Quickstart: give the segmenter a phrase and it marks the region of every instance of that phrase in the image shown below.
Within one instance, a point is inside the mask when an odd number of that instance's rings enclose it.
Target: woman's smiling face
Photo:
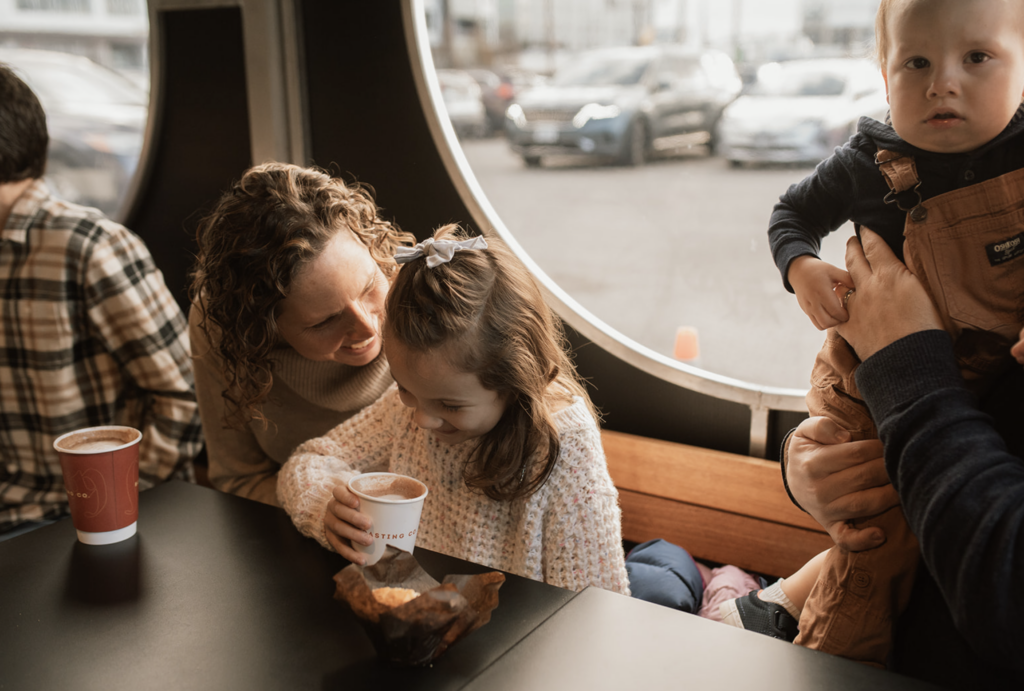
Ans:
[[[431,431],[440,442],[447,444],[455,444],[482,436],[492,430],[502,417],[506,407],[505,400],[497,392],[484,388],[475,374],[460,371],[451,366],[442,352],[421,353],[410,350],[393,337],[387,338],[384,346],[393,377],[398,385],[401,402],[413,410],[414,421],[419,427]]]
[[[300,269],[292,281],[288,295],[278,306],[277,324],[280,335],[297,353],[312,361],[331,361],[353,366],[367,365],[382,351],[380,330],[389,283],[367,249],[346,229],[330,240],[319,257]]]

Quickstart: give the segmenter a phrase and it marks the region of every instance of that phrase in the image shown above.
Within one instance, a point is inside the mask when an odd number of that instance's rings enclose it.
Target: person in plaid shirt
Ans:
[[[42,180],[48,143],[45,115],[33,91],[7,67],[0,66],[0,308],[3,316],[0,326],[0,538],[68,514],[67,500],[58,456],[52,445],[57,436],[74,429],[109,424],[134,426],[144,432],[140,452],[140,490],[173,476],[192,479],[192,461],[203,445],[195,394],[186,321],[141,238],[94,210],[55,199]]]

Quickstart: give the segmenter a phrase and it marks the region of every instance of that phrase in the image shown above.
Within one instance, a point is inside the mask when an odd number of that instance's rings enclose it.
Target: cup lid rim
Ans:
[[[136,428],[124,425],[103,425],[77,429],[65,433],[56,438],[53,443],[53,448],[60,453],[75,455],[93,455],[97,453],[107,453],[117,451],[131,446],[140,442],[143,436],[141,431]],[[95,451],[83,451],[60,448],[59,443],[64,439],[72,435],[88,432],[101,431],[103,430],[130,430],[138,434],[135,438],[119,446],[99,452]]]
[[[352,483],[356,480],[368,477],[386,475],[408,479],[413,481],[423,487],[423,493],[413,498],[387,500],[387,504],[396,504],[416,502],[423,500],[429,493],[429,489],[426,484],[416,478],[398,473],[383,471],[377,472],[361,473],[350,478],[346,483],[349,490],[361,498],[371,501],[381,501],[380,497],[369,495],[353,487]]]

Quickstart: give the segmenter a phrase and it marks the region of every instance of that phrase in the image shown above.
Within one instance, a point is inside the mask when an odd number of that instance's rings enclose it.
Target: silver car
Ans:
[[[888,109],[883,79],[877,65],[867,60],[833,58],[770,63],[758,69],[757,78],[724,112],[718,126],[718,153],[734,165],[750,162],[799,163],[816,163],[826,158],[855,132],[859,118],[863,116],[884,120]]]
[[[466,71],[449,69],[437,69],[437,75],[445,108],[456,134],[461,138],[482,137],[487,133],[487,117],[483,101],[481,88],[476,80]]]

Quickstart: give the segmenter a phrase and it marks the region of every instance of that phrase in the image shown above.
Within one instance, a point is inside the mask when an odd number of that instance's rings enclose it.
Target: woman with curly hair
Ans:
[[[380,217],[370,189],[348,184],[320,170],[281,163],[269,163],[250,168],[221,198],[197,230],[198,255],[191,288],[192,307],[189,322],[197,393],[209,457],[209,480],[219,490],[276,505],[277,472],[296,446],[331,429],[377,399],[393,381],[381,350],[380,329],[386,295],[397,266],[392,256],[400,245],[412,245],[416,239]]]

